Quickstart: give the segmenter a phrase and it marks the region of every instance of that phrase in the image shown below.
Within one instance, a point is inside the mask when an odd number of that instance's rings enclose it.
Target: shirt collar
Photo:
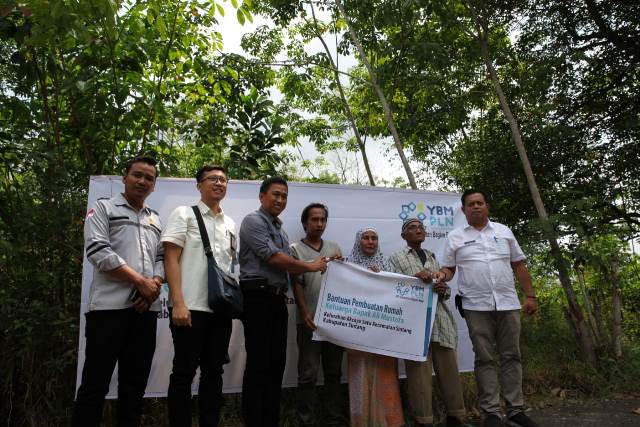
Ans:
[[[262,206],[258,209],[258,212],[277,228],[280,229],[282,225],[282,221],[277,217],[275,217],[267,212]]]
[[[491,220],[489,218],[488,221],[484,228],[477,231],[483,231],[483,230],[491,228],[492,230],[494,227],[494,226]],[[465,230],[469,230],[471,228],[475,228],[468,224],[464,227]]]
[[[114,204],[117,206],[126,206],[134,211],[138,212],[135,208],[130,205],[126,198],[125,198],[123,193],[118,193],[114,198]],[[144,212],[150,216],[151,212],[149,208],[146,204],[144,204],[140,212]]]
[[[414,251],[411,247],[407,245],[404,249],[405,253],[407,254],[412,252],[416,253],[416,251]]]
[[[413,253],[417,256],[418,256],[417,251],[414,250],[414,249],[407,245],[404,249],[406,255],[407,254]],[[432,252],[427,249],[420,247],[420,249],[422,249],[424,253],[428,255],[432,253]]]
[[[203,215],[209,214],[213,217],[217,216],[218,215],[224,215],[224,212],[221,206],[219,206],[221,210],[217,213],[213,212],[209,206],[205,204],[202,200],[199,200],[197,205]]]

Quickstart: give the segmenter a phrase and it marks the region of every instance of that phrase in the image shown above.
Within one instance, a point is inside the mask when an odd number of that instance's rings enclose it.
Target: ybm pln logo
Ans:
[[[422,202],[416,203],[411,202],[401,205],[401,211],[398,215],[400,219],[404,221],[409,218],[418,218],[427,229],[426,238],[434,238],[438,239],[447,237],[449,231],[454,228],[454,209],[452,206],[440,205],[429,205]]]
[[[396,286],[396,297],[399,298],[405,299],[422,302],[424,301],[424,286],[422,285],[411,284],[404,282],[398,282]]]

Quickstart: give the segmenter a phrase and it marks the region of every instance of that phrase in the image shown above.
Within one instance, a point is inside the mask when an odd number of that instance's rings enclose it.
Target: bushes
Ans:
[[[84,190],[69,185],[65,191],[54,192],[58,178],[51,175],[49,181],[42,183],[29,176],[23,176],[22,182],[0,192],[0,202],[3,206],[3,221],[0,225],[0,236],[2,251],[0,255],[0,300],[0,314],[3,320],[2,334],[0,338],[0,371],[3,375],[0,381],[0,413],[9,425],[23,425],[44,426],[65,424],[74,392],[78,334],[78,320],[82,258],[82,218],[86,203]]]

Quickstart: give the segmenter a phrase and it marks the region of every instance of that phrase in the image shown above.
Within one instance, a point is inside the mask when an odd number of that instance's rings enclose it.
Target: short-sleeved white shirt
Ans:
[[[196,217],[191,206],[179,206],[169,215],[161,241],[175,244],[183,248],[180,259],[180,265],[182,284],[182,291],[185,304],[189,310],[212,312],[208,305],[207,273],[207,261]],[[237,261],[236,252],[237,238],[235,222],[221,211],[216,214],[200,200],[197,205],[201,212],[212,248],[213,254],[219,267],[230,274],[237,276]]]
[[[485,311],[499,311],[520,309],[520,304],[514,284],[514,274],[510,263],[524,260],[525,256],[510,229],[502,224],[489,221],[485,228],[478,230],[468,225],[454,230],[450,232],[445,243],[442,265],[446,267],[455,267],[458,280],[458,286],[462,299],[463,308],[470,310]]]

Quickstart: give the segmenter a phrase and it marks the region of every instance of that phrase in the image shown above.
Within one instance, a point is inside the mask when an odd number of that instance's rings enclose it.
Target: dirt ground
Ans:
[[[572,426],[583,427],[640,427],[640,414],[633,412],[636,411],[640,412],[640,399],[636,398],[625,398],[591,402],[585,403],[568,403],[562,406],[556,406],[543,409],[533,410],[529,412],[530,416],[536,420],[541,427],[568,427]]]
[[[532,409],[526,413],[542,427],[640,427],[640,398],[627,398],[582,402],[573,402],[569,401],[564,404],[540,409]],[[481,422],[477,421],[473,425],[481,426]]]

